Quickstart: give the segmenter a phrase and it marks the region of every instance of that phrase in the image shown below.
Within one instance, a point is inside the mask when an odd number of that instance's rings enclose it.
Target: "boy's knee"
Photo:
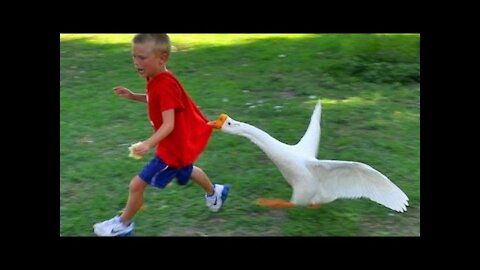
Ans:
[[[197,180],[203,171],[199,168],[194,166],[192,170],[192,172],[190,176],[192,179]]]
[[[131,192],[140,192],[144,190],[146,185],[146,183],[137,176],[130,181],[129,188]]]
[[[201,168],[194,166],[193,167],[192,174],[203,173],[205,172],[201,169]]]

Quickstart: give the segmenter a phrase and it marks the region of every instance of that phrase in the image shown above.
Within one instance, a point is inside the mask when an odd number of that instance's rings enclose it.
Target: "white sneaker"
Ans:
[[[134,221],[132,220],[128,226],[124,225],[121,219],[118,215],[113,218],[109,220],[107,220],[103,222],[97,223],[93,226],[94,230],[94,233],[99,236],[127,236],[132,235],[134,227]]]
[[[205,193],[206,204],[212,212],[218,212],[227,198],[229,191],[229,185],[222,185],[214,184],[214,194],[210,196],[206,195]]]

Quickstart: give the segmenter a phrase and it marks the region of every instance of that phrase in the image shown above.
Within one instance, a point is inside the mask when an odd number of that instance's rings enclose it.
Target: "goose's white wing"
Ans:
[[[337,198],[357,198],[364,197],[381,204],[393,210],[400,212],[406,211],[406,206],[408,206],[408,198],[403,191],[402,191],[385,176],[371,167],[363,163],[347,161],[325,160],[308,161],[307,166],[312,174],[320,181],[321,186],[328,195]]]

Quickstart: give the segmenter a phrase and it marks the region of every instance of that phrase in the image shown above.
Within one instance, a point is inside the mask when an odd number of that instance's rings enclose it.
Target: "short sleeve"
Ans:
[[[182,97],[182,91],[181,89],[175,82],[171,81],[167,81],[162,84],[161,90],[160,88],[159,95],[160,111],[165,111],[171,109],[178,109],[183,110],[185,106]]]

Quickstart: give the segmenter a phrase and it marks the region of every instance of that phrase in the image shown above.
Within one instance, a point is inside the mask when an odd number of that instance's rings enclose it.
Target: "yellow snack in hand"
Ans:
[[[130,157],[134,159],[138,159],[137,160],[142,158],[144,156],[138,155],[133,153],[134,148],[142,143],[143,142],[138,142],[134,144],[132,144],[129,148],[128,146],[129,152],[130,150],[129,157]]]

